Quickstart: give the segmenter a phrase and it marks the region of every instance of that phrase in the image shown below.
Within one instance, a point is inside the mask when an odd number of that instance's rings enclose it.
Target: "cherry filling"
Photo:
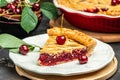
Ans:
[[[86,49],[81,49],[83,50],[77,49],[74,50],[73,49],[71,53],[63,52],[58,55],[50,55],[46,53],[42,53],[39,58],[38,61],[39,61],[41,65],[48,66],[50,66],[55,65],[60,63],[65,62],[71,61],[75,59],[79,59],[77,58],[81,55],[86,55],[87,51]]]

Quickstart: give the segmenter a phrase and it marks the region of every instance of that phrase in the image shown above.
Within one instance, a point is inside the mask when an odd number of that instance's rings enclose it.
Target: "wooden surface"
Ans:
[[[111,42],[120,42],[120,33],[103,33],[93,32],[85,30],[83,30],[77,27],[73,26],[64,19],[64,22],[63,27],[74,29],[79,30],[86,33],[87,34],[94,37],[95,38],[96,38],[104,42],[110,43]],[[52,20],[49,22],[50,26],[54,27],[55,26],[60,27],[61,19],[61,17],[57,18],[59,19],[53,20]]]
[[[16,70],[19,75],[22,76],[26,77],[33,80],[57,80],[55,79],[60,80],[105,80],[112,76],[116,71],[117,69],[118,63],[116,58],[114,58],[111,63],[110,63],[106,66],[100,70],[99,70],[95,72],[90,73],[81,75],[69,76],[61,76],[47,75],[42,75],[38,74],[28,71],[25,70],[17,66],[16,65]]]

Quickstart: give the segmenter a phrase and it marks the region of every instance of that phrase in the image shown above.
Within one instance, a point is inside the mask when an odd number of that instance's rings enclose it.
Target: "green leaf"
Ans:
[[[38,19],[36,15],[32,10],[30,7],[26,6],[26,8],[25,6],[22,12],[21,25],[22,28],[28,33],[33,30],[34,30],[37,25],[38,21]]]
[[[19,48],[22,44],[26,44],[26,43],[18,38],[15,37],[9,34],[0,34],[0,46],[4,48],[12,48],[10,49]]]
[[[31,3],[35,3],[37,0],[29,0]]]
[[[5,0],[0,0],[0,7],[6,6],[7,5],[7,1]]]
[[[54,19],[58,17],[58,11],[56,7],[55,7],[53,3],[49,2],[45,2],[41,4],[41,10],[44,15],[50,19]]]
[[[10,52],[16,53],[19,53],[19,48],[14,48],[16,49],[10,49],[9,48]]]
[[[29,49],[29,50],[33,51],[34,49],[36,47],[32,45],[28,45]]]

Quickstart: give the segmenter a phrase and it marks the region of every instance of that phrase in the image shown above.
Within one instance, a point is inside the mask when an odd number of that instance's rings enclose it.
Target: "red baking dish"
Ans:
[[[57,8],[60,9],[61,12],[64,13],[64,16],[67,21],[74,26],[78,27],[82,29],[88,30],[90,31],[101,32],[112,33],[110,32],[115,33],[119,33],[120,31],[120,16],[111,16],[102,14],[92,13],[85,12],[74,10],[64,6],[58,4],[57,1],[58,0],[53,0],[54,3]]]

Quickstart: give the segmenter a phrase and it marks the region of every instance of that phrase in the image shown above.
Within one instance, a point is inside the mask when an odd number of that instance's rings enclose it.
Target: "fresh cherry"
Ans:
[[[21,8],[15,8],[14,11],[14,13],[19,14],[23,13],[22,12]]]
[[[8,3],[6,7],[8,9],[10,9],[10,5],[12,4]]]
[[[56,39],[57,44],[63,45],[65,42],[66,41],[66,37],[64,36],[57,36]]]
[[[111,5],[113,5],[113,6],[117,4],[117,0],[111,0]]]
[[[40,8],[40,4],[39,3],[35,3],[32,5],[32,9],[35,11],[38,11]]]
[[[25,55],[29,52],[29,48],[28,45],[24,44],[19,47],[19,52],[24,55]]]
[[[79,55],[78,58],[80,64],[84,64],[88,62],[88,57],[85,55]]]
[[[8,8],[12,10],[13,10],[17,7],[13,4],[8,4]]]

